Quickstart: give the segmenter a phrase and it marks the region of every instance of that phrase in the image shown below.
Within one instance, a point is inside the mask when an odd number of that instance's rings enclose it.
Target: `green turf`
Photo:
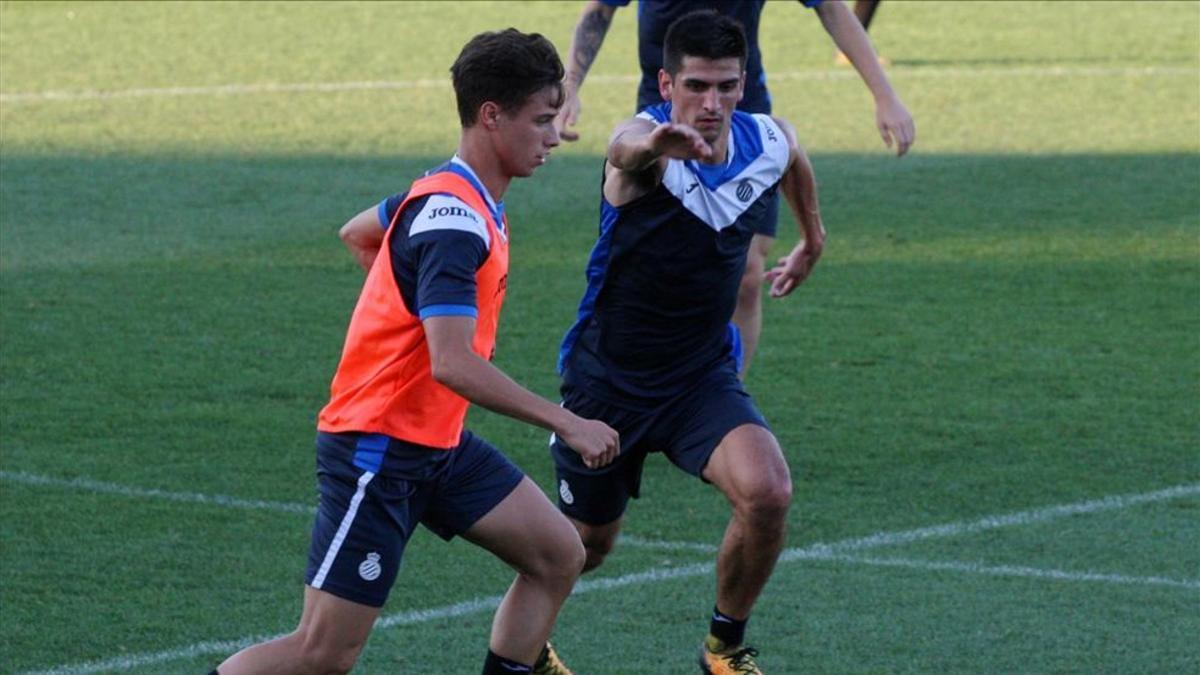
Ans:
[[[873,130],[869,97],[854,75],[832,66],[832,49],[817,22],[794,2],[769,5],[761,40],[778,113],[794,121],[817,169],[829,247],[813,278],[790,299],[767,302],[765,338],[748,383],[790,458],[796,488],[788,535],[794,547],[1200,482],[1200,3],[904,3],[888,0],[871,32],[919,126],[912,156],[889,158]],[[153,489],[305,504],[314,502],[312,419],[323,401],[362,276],[334,236],[338,225],[449,155],[458,136],[446,71],[461,44],[478,31],[510,25],[544,32],[565,50],[578,3],[490,3],[0,3],[0,470]],[[1194,497],[862,552],[862,556],[1186,580],[1192,587],[1054,580],[808,559],[781,565],[750,626],[768,672],[1185,672],[1198,670],[1200,500]],[[136,672],[205,672],[226,652],[189,646],[287,632],[296,622],[310,517],[0,480],[0,673],[169,652],[180,656],[135,667]],[[513,268],[496,363],[537,392],[554,397],[556,344],[572,318],[596,225],[599,157],[611,126],[633,105],[634,10],[621,10],[584,93],[583,138],[505,196],[513,228]],[[566,606],[555,638],[582,673],[686,673],[713,598],[711,573],[581,593]],[[485,553],[423,533],[413,541],[385,616],[500,595],[511,573]],[[491,618],[489,610],[379,630],[364,653],[359,672],[477,672]],[[728,515],[723,498],[653,457],[627,531],[644,539],[716,544]],[[414,82],[411,88],[329,92],[199,93],[36,100],[15,95],[246,85],[383,81]],[[543,431],[475,410],[470,422],[547,488],[553,481]],[[623,546],[595,576],[608,578],[711,561],[711,554]],[[796,239],[785,217],[778,252]]]

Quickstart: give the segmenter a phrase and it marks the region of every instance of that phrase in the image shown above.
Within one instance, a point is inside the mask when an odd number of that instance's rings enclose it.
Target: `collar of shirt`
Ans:
[[[451,159],[451,170],[467,179],[483,198],[491,212],[497,227],[503,231],[505,227],[505,215],[503,202],[495,202],[472,168],[456,153]]]

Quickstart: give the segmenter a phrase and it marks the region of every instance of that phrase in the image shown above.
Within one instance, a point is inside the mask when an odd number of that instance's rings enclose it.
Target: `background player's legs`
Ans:
[[[569,594],[583,567],[585,554],[578,535],[570,523],[551,503],[529,478],[525,478],[508,496],[467,530],[463,537],[495,554],[519,572],[495,613],[489,647],[495,654],[515,662],[532,665],[545,645],[561,606]]]
[[[746,267],[739,289],[737,303],[732,320],[739,330],[743,349],[742,367],[739,376],[743,377],[748,370],[761,334],[762,320],[762,295],[767,256],[774,241],[773,237],[755,233],[747,253]]]
[[[856,0],[853,6],[853,12],[865,31],[869,31],[869,27],[878,7],[882,0]],[[835,55],[835,60],[838,65],[850,65],[850,61],[841,51],[837,51]],[[878,62],[882,65],[890,65],[889,60],[880,55],[877,55]]]
[[[586,551],[586,560],[583,571],[588,572],[600,566],[605,558],[614,546],[623,522],[623,516],[612,522],[604,525],[590,525],[574,519],[570,519],[576,528]]]
[[[776,440],[768,429],[754,424],[744,424],[729,432],[715,450],[703,472],[703,477],[716,485],[731,502],[733,512],[718,554],[717,565],[717,606],[721,613],[742,620],[746,619],[771,574],[783,546],[792,488],[788,467]]]
[[[868,30],[872,19],[881,0],[856,0],[852,11],[865,30]]]
[[[233,655],[218,667],[220,675],[338,673],[348,673],[356,661],[379,614],[381,609],[343,599],[326,592],[306,586],[302,616],[298,628],[287,636],[249,647]]]

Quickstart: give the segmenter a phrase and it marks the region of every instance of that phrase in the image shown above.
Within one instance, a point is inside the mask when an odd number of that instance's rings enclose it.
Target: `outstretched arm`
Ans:
[[[423,320],[430,356],[433,377],[439,382],[468,400],[495,412],[551,430],[579,454],[590,469],[608,465],[619,453],[618,433],[600,421],[583,419],[522,387],[489,362],[474,352],[471,347],[476,322],[474,318],[465,316],[435,316]]]
[[[894,145],[898,156],[904,155],[915,140],[915,125],[911,115],[894,91],[878,62],[876,53],[860,22],[841,0],[825,0],[815,9],[825,29],[838,47],[852,63],[873,95],[876,105],[876,126],[883,140],[890,149]]]
[[[569,129],[575,125],[581,112],[581,103],[579,97],[579,91],[587,74],[599,51],[617,8],[596,0],[589,0],[586,4],[573,33],[572,43],[566,60],[567,64],[564,82],[564,102],[555,121],[560,137],[566,141],[578,141],[578,133]]]
[[[790,163],[781,180],[781,188],[800,228],[802,239],[788,255],[780,258],[777,265],[767,272],[767,278],[771,283],[771,297],[783,297],[790,293],[807,278],[821,256],[826,235],[820,213],[815,175],[811,164],[802,146],[798,143],[795,131],[791,124],[778,118],[774,118],[788,139],[790,151]]]
[[[669,122],[657,124],[641,117],[634,117],[618,125],[614,131],[608,148],[604,196],[611,205],[620,206],[633,200],[652,189],[657,183],[667,158],[702,159],[712,156],[712,149],[697,130],[687,125]]]

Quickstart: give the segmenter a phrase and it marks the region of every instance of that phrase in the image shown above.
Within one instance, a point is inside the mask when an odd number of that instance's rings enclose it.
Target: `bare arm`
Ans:
[[[657,185],[667,158],[700,159],[711,157],[712,149],[697,130],[687,125],[668,122],[659,124],[635,116],[618,125],[612,135],[608,149],[604,195],[611,205],[620,206],[644,194]]]
[[[579,96],[579,90],[600,49],[617,8],[605,4],[597,0],[589,0],[585,5],[574,31],[571,47],[566,59],[566,72],[564,80],[564,103],[555,121],[562,139],[566,141],[576,141],[579,137],[578,133],[568,129],[576,124],[582,108]]]
[[[915,125],[911,115],[894,91],[878,62],[876,53],[866,33],[857,19],[842,0],[826,0],[815,9],[825,29],[837,46],[847,57],[857,70],[873,96],[876,104],[876,126],[883,140],[889,148],[895,146],[898,157],[904,155],[915,140]]]
[[[781,180],[781,189],[796,219],[803,238],[788,255],[780,258],[777,266],[767,272],[767,277],[771,282],[771,297],[783,297],[790,293],[807,278],[821,256],[826,236],[820,213],[815,175],[811,164],[802,146],[798,143],[795,131],[791,124],[779,118],[773,118],[783,131],[788,140],[790,152],[790,163]]]
[[[551,430],[580,454],[585,464],[592,469],[611,463],[619,452],[619,439],[616,431],[596,420],[586,420],[522,387],[489,362],[474,352],[471,347],[476,322],[474,318],[458,316],[440,316],[425,319],[423,323],[431,359],[432,374],[436,380],[471,402],[501,414]]]
[[[345,223],[339,231],[339,236],[363,269],[369,271],[379,251],[384,239],[385,230],[383,224],[379,220],[377,207],[372,207],[361,212]]]

